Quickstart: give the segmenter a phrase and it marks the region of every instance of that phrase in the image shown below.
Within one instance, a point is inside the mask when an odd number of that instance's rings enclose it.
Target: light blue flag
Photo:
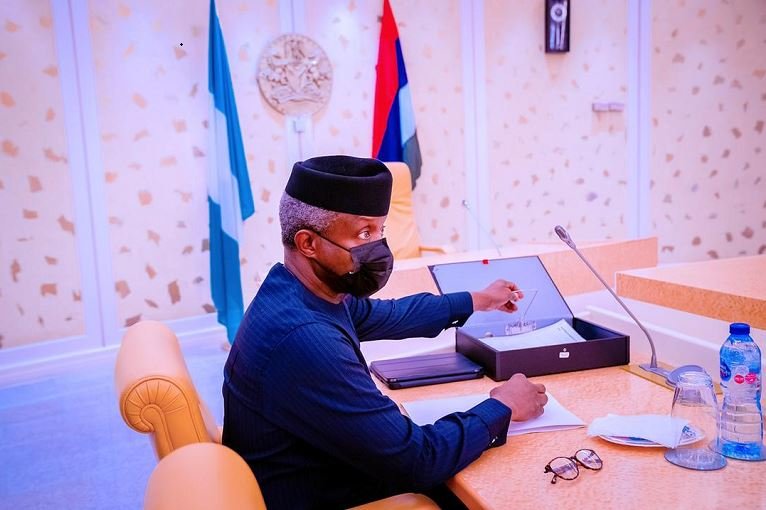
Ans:
[[[211,106],[208,130],[210,135],[208,175],[208,191],[210,243],[211,291],[219,322],[226,327],[229,343],[233,342],[244,312],[240,277],[239,246],[243,221],[254,213],[254,206],[227,57],[222,33],[215,6],[215,0],[211,0],[210,7],[209,51],[209,87]]]

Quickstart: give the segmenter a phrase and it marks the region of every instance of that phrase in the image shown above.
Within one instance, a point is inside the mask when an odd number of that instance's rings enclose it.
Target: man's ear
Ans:
[[[297,251],[309,258],[314,258],[316,255],[316,239],[314,233],[306,229],[301,229],[294,235],[294,241]]]

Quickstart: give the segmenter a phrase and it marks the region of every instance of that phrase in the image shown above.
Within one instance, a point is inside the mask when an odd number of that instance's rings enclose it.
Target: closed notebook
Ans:
[[[483,368],[460,353],[437,354],[424,355],[377,361],[372,362],[370,366],[371,372],[390,388],[395,389],[479,378],[485,374]]]

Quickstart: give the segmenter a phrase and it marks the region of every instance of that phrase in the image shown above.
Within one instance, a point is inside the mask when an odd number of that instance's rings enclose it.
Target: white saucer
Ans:
[[[648,447],[661,447],[665,448],[666,446],[647,439],[636,437],[615,436],[601,435],[600,437],[605,440],[614,443],[627,446]],[[689,427],[685,427],[683,433],[681,440],[680,445],[687,445],[695,442],[703,438],[704,434],[700,431]]]

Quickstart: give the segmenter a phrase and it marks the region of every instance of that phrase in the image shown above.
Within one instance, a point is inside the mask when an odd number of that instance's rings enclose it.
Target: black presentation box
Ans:
[[[518,302],[519,310],[510,314],[502,311],[476,312],[456,332],[456,350],[484,367],[488,376],[497,381],[506,380],[516,373],[534,376],[629,364],[630,359],[629,336],[574,317],[571,311],[538,256],[523,257],[442,264],[428,267],[441,293],[481,290],[499,278],[515,282],[521,290],[529,290],[524,299]],[[502,342],[498,338],[524,331],[533,326],[537,329],[557,323],[563,319],[587,341],[509,350],[499,350],[485,342]]]

